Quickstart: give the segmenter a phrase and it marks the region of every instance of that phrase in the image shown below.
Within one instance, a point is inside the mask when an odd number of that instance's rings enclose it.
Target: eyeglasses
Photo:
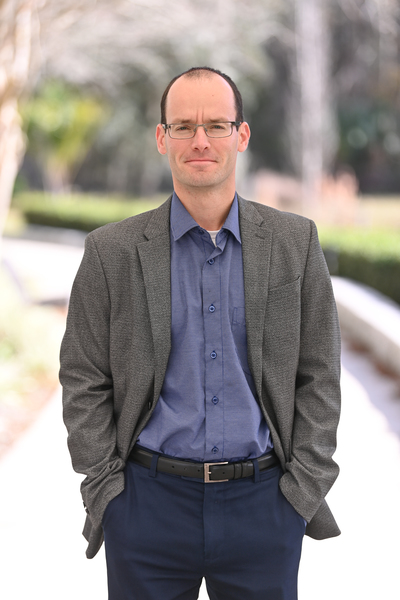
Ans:
[[[203,127],[207,136],[211,138],[222,138],[231,136],[233,131],[234,125],[238,129],[242,122],[238,121],[233,122],[218,122],[198,124],[185,123],[165,124],[162,125],[165,131],[168,131],[169,135],[172,139],[189,139],[194,137],[198,128],[199,127]]]

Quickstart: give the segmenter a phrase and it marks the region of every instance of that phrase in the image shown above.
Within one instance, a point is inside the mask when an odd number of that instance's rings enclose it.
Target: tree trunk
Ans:
[[[297,100],[299,108],[297,112],[299,116],[298,148],[299,154],[298,166],[303,185],[303,200],[305,204],[314,204],[317,200],[317,191],[324,175],[329,168],[336,149],[336,141],[334,124],[335,120],[330,91],[331,70],[330,51],[330,34],[328,22],[329,1],[325,0],[296,0],[295,5],[296,53],[298,92]]]
[[[11,199],[14,184],[24,152],[25,146],[24,137],[21,127],[21,121],[18,111],[18,100],[26,85],[28,78],[31,49],[32,29],[32,13],[36,5],[36,0],[0,0],[0,238],[3,231]]]

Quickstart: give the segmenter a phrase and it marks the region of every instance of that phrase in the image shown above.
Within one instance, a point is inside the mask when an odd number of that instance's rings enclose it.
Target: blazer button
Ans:
[[[150,411],[152,407],[153,403],[153,402],[151,399],[148,403],[148,410]]]

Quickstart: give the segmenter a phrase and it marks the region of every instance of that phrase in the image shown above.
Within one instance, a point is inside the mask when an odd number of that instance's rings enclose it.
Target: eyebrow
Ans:
[[[216,119],[210,119],[205,122],[206,123],[213,123],[228,122],[232,122],[228,119],[224,118],[218,118]],[[183,123],[181,124],[190,123],[194,123],[192,120],[188,119],[180,119],[182,120],[177,120],[176,123]]]

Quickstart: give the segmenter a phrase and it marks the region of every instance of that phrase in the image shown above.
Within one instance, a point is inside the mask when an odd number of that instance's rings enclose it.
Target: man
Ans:
[[[105,538],[110,600],[180,600],[195,599],[203,576],[212,600],[294,600],[297,596],[297,574],[304,531],[318,540],[340,534],[324,498],[339,473],[333,459],[339,410],[340,335],[330,280],[312,221],[240,199],[235,192],[236,153],[246,151],[250,136],[238,89],[229,77],[216,70],[196,67],[172,80],[163,95],[161,120],[156,133],[158,151],[168,157],[174,185],[173,197],[156,210],[96,230],[87,237],[85,254],[73,288],[66,332],[62,345],[60,378],[64,388],[64,418],[69,434],[68,442],[75,470],[87,475],[81,490],[88,515],[83,533],[89,541],[87,556],[93,558]]]

